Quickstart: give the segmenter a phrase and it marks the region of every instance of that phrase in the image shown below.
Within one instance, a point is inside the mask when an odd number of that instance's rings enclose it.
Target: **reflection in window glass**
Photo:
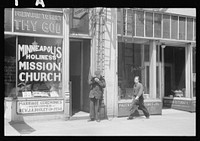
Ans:
[[[185,40],[185,18],[183,17],[179,17],[179,40]]]
[[[148,37],[153,37],[153,13],[150,13],[146,12],[145,21],[146,19],[145,24],[145,35]]]
[[[191,18],[187,18],[187,40],[192,40],[193,38],[193,19]]]
[[[118,83],[119,99],[130,99],[132,98],[134,81],[134,76],[138,75],[140,77],[140,81],[144,86],[144,92],[147,93],[148,93],[147,85],[149,84],[146,82],[148,78],[145,78],[149,76],[147,71],[146,70],[144,59],[144,46],[139,45],[141,44],[123,43],[118,43]],[[147,61],[146,66],[150,65],[149,64]]]
[[[16,95],[16,38],[15,36],[5,35],[4,38],[4,79],[5,93],[5,97],[15,97]]]
[[[163,15],[163,38],[170,38],[170,16],[168,15]]]
[[[18,80],[17,84],[18,88],[18,92],[17,90],[18,97],[24,97],[24,95],[28,95],[31,97],[57,97],[61,96],[61,85],[62,79],[61,75],[62,65],[62,39],[57,38],[27,37],[19,36],[18,39],[18,52],[17,50],[18,56],[17,60],[18,64]]]
[[[173,39],[177,39],[178,37],[178,17],[176,16],[171,16],[171,38]]]
[[[136,36],[144,36],[144,12],[142,11],[136,11]]]
[[[161,17],[162,19],[161,14],[159,14],[155,13],[154,16],[154,37],[156,37],[160,38],[161,36]]]

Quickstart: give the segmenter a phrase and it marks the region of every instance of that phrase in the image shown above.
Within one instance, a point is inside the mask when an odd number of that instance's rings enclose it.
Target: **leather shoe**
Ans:
[[[97,118],[96,122],[100,122],[99,118],[98,120]]]
[[[88,122],[94,121],[94,119],[89,119]]]
[[[150,117],[151,116],[147,116],[146,119],[149,119]]]
[[[132,117],[128,117],[127,120],[132,120],[134,118]]]

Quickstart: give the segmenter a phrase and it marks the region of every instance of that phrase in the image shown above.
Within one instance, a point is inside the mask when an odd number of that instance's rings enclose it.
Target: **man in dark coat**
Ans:
[[[100,116],[99,118],[100,114],[99,112],[101,104],[101,103],[103,96],[103,88],[105,88],[106,84],[105,85],[105,80],[101,75],[101,71],[95,71],[95,77],[93,77],[89,78],[90,91],[89,95],[90,101],[90,119],[87,121],[94,121],[96,119],[97,122],[100,122]]]
[[[143,86],[140,82],[139,84],[139,76],[135,76],[134,81],[135,83],[133,87],[133,96],[132,105],[130,110],[130,114],[128,118],[128,120],[133,119],[134,116],[137,109],[137,108],[143,111],[143,112],[147,119],[151,116],[150,115],[148,111],[144,105],[143,90]]]

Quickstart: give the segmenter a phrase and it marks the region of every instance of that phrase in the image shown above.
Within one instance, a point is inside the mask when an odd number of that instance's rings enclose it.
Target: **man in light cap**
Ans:
[[[90,78],[89,79],[90,91],[89,95],[90,101],[90,119],[87,121],[94,121],[96,119],[97,122],[100,122],[100,116],[99,118],[100,113],[99,112],[101,103],[103,96],[103,87],[104,89],[106,85],[105,83],[105,79],[102,77],[101,72],[102,71],[99,70],[95,71],[95,76]]]

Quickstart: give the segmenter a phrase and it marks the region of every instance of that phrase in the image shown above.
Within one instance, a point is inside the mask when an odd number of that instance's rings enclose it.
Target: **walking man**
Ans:
[[[135,85],[134,83],[133,90],[133,96],[132,105],[130,110],[130,114],[127,120],[129,120],[133,119],[135,113],[137,109],[137,108],[143,111],[143,112],[147,119],[151,116],[150,115],[148,111],[144,105],[143,90],[143,86],[139,81],[139,76],[135,76],[134,79]]]
[[[104,89],[106,85],[105,83],[105,79],[102,77],[101,72],[102,71],[95,71],[95,77],[93,77],[89,78],[90,91],[89,95],[90,101],[90,119],[87,121],[92,121],[97,120],[95,121],[100,122],[100,112],[99,114],[102,99],[103,97],[103,87]]]

